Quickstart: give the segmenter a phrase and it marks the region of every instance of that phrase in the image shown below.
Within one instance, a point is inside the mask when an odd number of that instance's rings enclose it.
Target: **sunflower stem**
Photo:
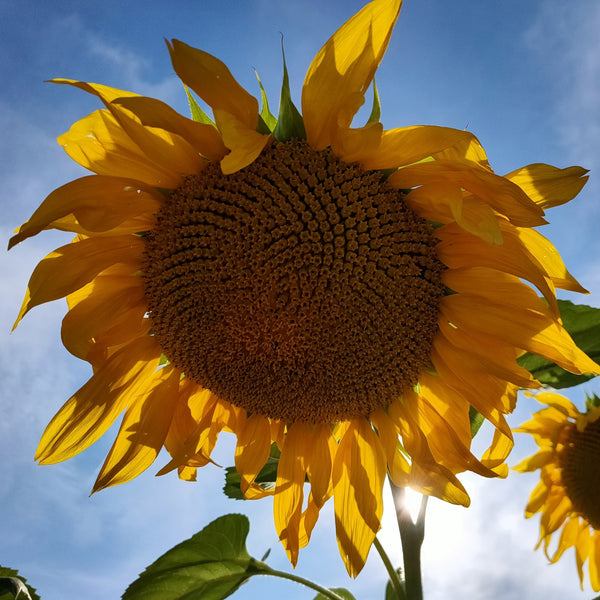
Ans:
[[[374,545],[384,564],[390,578],[390,582],[396,594],[397,600],[407,600],[404,591],[404,585],[397,571],[393,566],[380,541],[375,536]]]
[[[423,600],[421,569],[421,548],[424,537],[424,523],[428,496],[423,495],[418,516],[416,522],[413,521],[405,501],[405,488],[396,486],[390,481],[401,539],[403,553],[405,594],[406,600]]]
[[[332,590],[324,587],[312,581],[303,578],[295,574],[273,569],[263,562],[256,561],[254,566],[257,568],[257,574],[273,576],[293,581],[310,588],[318,592],[325,597],[331,600],[345,600],[341,596],[337,594]]]

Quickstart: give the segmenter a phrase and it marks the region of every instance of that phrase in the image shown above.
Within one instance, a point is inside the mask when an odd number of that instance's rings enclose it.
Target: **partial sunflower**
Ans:
[[[96,84],[58,79],[98,96],[106,107],[80,120],[58,140],[72,158],[94,173],[55,190],[11,240],[11,246],[50,227],[77,233],[73,242],[51,253],[35,268],[18,320],[34,306],[66,295],[69,310],[63,321],[62,340],[69,351],[92,364],[95,373],[55,416],[42,437],[36,459],[45,464],[69,458],[95,442],[125,410],[120,430],[93,489],[128,481],[150,465],[164,445],[173,458],[159,473],[177,469],[181,478],[196,479],[196,468],[207,464],[221,430],[236,434],[235,464],[247,499],[273,494],[275,527],[293,565],[308,541],[322,506],[333,495],[339,549],[350,575],[361,571],[381,520],[383,482],[387,471],[394,482],[466,506],[470,499],[455,474],[468,469],[485,476],[504,475],[513,437],[503,415],[513,409],[518,387],[537,387],[537,382],[515,360],[524,351],[540,354],[572,372],[599,372],[599,367],[576,347],[561,324],[554,287],[585,292],[567,271],[554,247],[532,227],[544,224],[544,209],[571,200],[585,183],[585,169],[533,164],[502,177],[493,173],[480,142],[469,132],[442,127],[416,126],[386,130],[373,118],[363,127],[350,127],[382,58],[400,10],[400,0],[374,0],[344,24],[317,54],[307,73],[302,92],[302,117],[290,101],[286,69],[278,120],[242,88],[219,59],[174,39],[168,46],[174,68],[186,86],[213,109],[214,124],[192,104],[199,121],[187,119],[160,101]],[[471,452],[470,407],[480,412],[496,428],[490,447],[479,460]],[[281,452],[275,489],[266,490],[255,481],[275,442]],[[305,503],[304,479],[311,484]]]
[[[523,424],[514,431],[531,434],[539,447],[538,452],[515,467],[518,472],[530,472],[540,469],[540,481],[531,494],[525,514],[528,518],[541,511],[540,536],[536,549],[543,543],[545,554],[552,563],[556,563],[567,549],[574,547],[577,567],[582,590],[584,578],[583,566],[587,559],[591,585],[594,591],[600,591],[600,400],[595,396],[588,399],[588,410],[583,414],[566,397],[553,393],[541,393],[536,395],[536,399],[547,406],[533,415],[533,419]],[[553,534],[561,529],[557,550],[550,556],[549,547]]]

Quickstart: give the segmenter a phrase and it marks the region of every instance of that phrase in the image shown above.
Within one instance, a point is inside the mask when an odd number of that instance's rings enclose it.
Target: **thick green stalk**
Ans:
[[[390,481],[391,490],[393,496],[401,539],[403,555],[405,592],[407,600],[423,600],[421,569],[421,548],[424,537],[424,521],[428,496],[423,496],[417,521],[413,521],[405,501],[405,488],[396,486]]]

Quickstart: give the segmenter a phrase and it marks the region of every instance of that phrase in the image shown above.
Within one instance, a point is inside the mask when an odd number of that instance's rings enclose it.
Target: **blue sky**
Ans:
[[[12,335],[8,335],[34,265],[48,252],[69,239],[50,231],[0,256],[0,410],[0,564],[20,569],[45,600],[117,598],[144,567],[169,548],[226,512],[244,512],[252,518],[248,549],[258,558],[271,546],[270,564],[279,569],[289,568],[274,531],[270,502],[230,502],[220,494],[224,473],[214,466],[206,467],[195,484],[180,482],[175,476],[153,477],[166,458],[133,482],[88,497],[115,430],[83,454],[61,465],[40,467],[33,462],[34,451],[45,424],[69,396],[89,378],[88,367],[71,356],[60,346],[60,320],[66,308],[61,301],[34,310]],[[600,5],[596,0],[494,1],[407,0],[377,77],[384,127],[431,124],[469,129],[480,138],[496,171],[503,174],[536,161],[565,167],[576,163],[592,170],[592,179],[574,203],[549,211],[550,224],[542,230],[559,249],[571,271],[593,294],[577,300],[600,307],[600,241],[597,235],[600,156]],[[280,31],[283,35],[294,98],[299,102],[302,80],[311,59],[332,32],[365,3],[357,0],[173,0],[169,3],[107,0],[103,2],[0,0],[0,40],[2,87],[0,91],[0,165],[2,181],[0,236],[5,242],[51,190],[83,174],[64,154],[54,140],[75,121],[98,107],[93,99],[78,91],[42,82],[53,77],[71,77],[105,84],[160,98],[187,115],[184,92],[171,67],[163,39],[174,37],[219,56],[248,90],[258,92],[253,69],[257,69],[276,109],[281,79]],[[461,598],[484,600],[592,598],[591,589],[580,593],[572,554],[550,567],[542,554],[533,550],[537,537],[538,519],[523,520],[523,507],[536,478],[512,474],[506,481],[484,481],[467,475],[463,479],[473,501],[468,510],[431,501],[423,557],[426,600]],[[349,581],[336,550],[331,506],[323,512],[310,546],[301,553],[297,573],[329,586],[349,587],[358,599],[382,599],[385,573],[374,551],[358,580]],[[267,593],[284,594],[291,600],[314,597],[310,590],[263,578],[244,585],[235,598],[255,598]],[[393,511],[387,509],[381,539],[396,563],[401,561]],[[510,423],[515,427],[536,409],[535,402],[523,397]],[[232,440],[224,438],[215,459],[226,467],[232,463]],[[531,442],[519,436],[511,464],[532,451]],[[582,390],[572,394],[582,407]]]

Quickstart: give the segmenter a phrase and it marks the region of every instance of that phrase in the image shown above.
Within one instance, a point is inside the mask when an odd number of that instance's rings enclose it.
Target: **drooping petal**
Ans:
[[[143,395],[154,371],[158,365],[161,351],[156,341],[150,336],[137,339],[117,351],[102,367],[98,369],[86,384],[70,398],[50,422],[42,437],[36,453],[36,460],[43,464],[51,464],[65,460],[84,450],[101,437],[112,424],[116,418],[139,394]]]
[[[335,146],[338,129],[348,129],[355,114],[364,102],[364,95],[384,54],[401,7],[401,0],[373,0],[338,29],[313,59],[306,76],[302,92],[302,109],[308,141],[314,149],[321,150],[329,146]]]
[[[142,150],[126,133],[110,111],[103,109],[94,112],[73,124],[69,131],[58,137],[57,141],[74,161],[92,172],[103,175],[130,178],[138,180],[150,185],[162,188],[175,189],[181,181],[181,174],[164,168],[161,163],[152,162]]]
[[[219,109],[215,109],[215,119],[223,137],[224,145],[231,150],[221,161],[221,169],[224,174],[232,174],[251,164],[273,138],[272,134],[265,135],[247,127],[246,125],[233,115],[225,111]]]
[[[131,480],[149,467],[158,455],[163,446],[170,424],[172,415],[176,404],[174,400],[178,392],[179,374],[177,369],[170,365],[161,369],[148,379],[148,386],[143,393],[137,396],[125,413],[118,435],[105,461],[94,486],[95,491]]]
[[[249,130],[256,130],[259,116],[258,107],[258,101],[251,95],[236,81],[227,67],[217,58],[201,50],[192,47],[178,40],[173,39],[171,43],[167,42],[173,66],[180,79],[214,110],[224,111],[234,116]]]
[[[461,187],[488,203],[493,208],[508,218],[513,225],[527,227],[541,225],[546,223],[543,217],[543,210],[528,197],[519,186],[504,178],[484,168],[467,161],[434,160],[436,161],[424,162],[405,167],[390,175],[388,179],[389,183],[398,189],[410,189],[424,184],[447,183]]]
[[[129,235],[111,237],[109,242],[102,238],[89,238],[66,245],[48,254],[37,266],[31,276],[23,303],[14,327],[15,327],[27,312],[35,306],[63,297],[80,288],[86,284],[102,271],[111,265],[118,263],[131,265],[133,272],[140,263],[144,245],[143,238]]]
[[[376,533],[379,529],[383,509],[382,490],[386,467],[385,455],[378,438],[367,419],[359,418],[352,421],[340,442],[333,465],[334,505],[336,529],[339,550],[348,572],[351,576],[356,577],[363,567]]]
[[[82,227],[91,232],[109,231],[128,219],[145,215],[149,229],[155,219],[151,216],[159,210],[164,198],[157,190],[136,180],[108,176],[92,175],[72,181],[53,191],[42,203],[27,222],[23,224],[9,242],[9,249],[27,238],[35,235],[44,229],[51,228],[55,222],[71,214]]]
[[[587,170],[577,166],[561,169],[547,164],[537,163],[520,168],[504,176],[520,187],[537,204],[544,209],[561,205],[573,199],[581,190],[587,181]]]

